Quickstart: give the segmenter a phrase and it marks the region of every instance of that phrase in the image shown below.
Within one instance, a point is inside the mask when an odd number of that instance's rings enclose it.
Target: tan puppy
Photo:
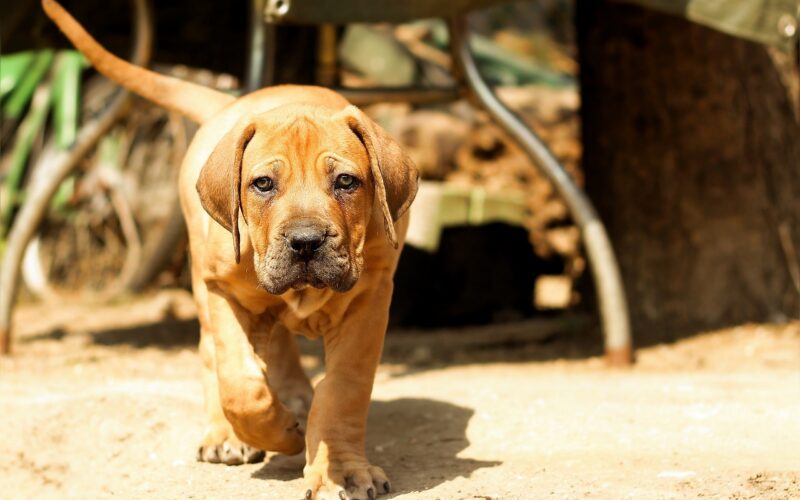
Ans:
[[[101,73],[142,96],[202,123],[183,162],[179,188],[190,237],[193,285],[201,326],[200,348],[208,425],[198,453],[201,460],[234,464],[260,459],[262,449],[294,454],[306,449],[307,498],[367,499],[390,490],[388,479],[381,469],[368,463],[365,454],[365,425],[374,376],[382,350],[396,265],[407,224],[407,210],[416,193],[418,172],[410,160],[384,131],[339,95],[323,88],[283,86],[261,90],[237,99],[212,90],[135,67],[105,51],[56,1],[42,0],[46,12]],[[326,375],[314,393],[301,367],[293,334],[324,338]],[[305,437],[297,419],[307,414],[308,422]]]

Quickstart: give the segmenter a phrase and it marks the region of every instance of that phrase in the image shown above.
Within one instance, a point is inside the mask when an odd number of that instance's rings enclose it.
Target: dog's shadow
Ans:
[[[409,491],[423,491],[460,476],[468,477],[472,472],[480,468],[500,465],[498,461],[484,461],[460,458],[456,455],[469,446],[466,432],[468,423],[473,414],[473,410],[441,401],[416,398],[403,398],[389,401],[373,400],[370,407],[367,438],[367,455],[369,460],[384,469],[392,482],[392,495]],[[252,477],[260,479],[289,481],[301,478],[304,461],[302,455],[290,457],[279,455],[269,456],[263,467],[253,473]]]

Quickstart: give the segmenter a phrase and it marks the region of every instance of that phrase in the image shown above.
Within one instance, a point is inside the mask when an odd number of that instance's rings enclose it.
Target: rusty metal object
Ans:
[[[330,87],[336,85],[338,79],[337,40],[336,25],[327,23],[319,26],[319,35],[317,47],[317,57],[316,80],[321,85]]]
[[[606,365],[610,367],[623,368],[629,367],[635,362],[632,349],[629,345],[628,347],[613,349],[607,349],[605,353],[605,359]]]
[[[394,102],[408,102],[420,105],[435,104],[452,101],[458,99],[458,89],[449,87],[433,88],[412,87],[402,88],[346,88],[334,87],[333,89],[341,94],[356,106],[364,106],[377,103]]]

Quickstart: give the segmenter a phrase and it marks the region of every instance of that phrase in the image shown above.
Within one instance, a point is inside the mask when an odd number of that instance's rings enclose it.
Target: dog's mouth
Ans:
[[[302,290],[312,287],[318,289],[329,288],[337,292],[346,292],[354,286],[358,278],[358,273],[354,272],[353,267],[347,259],[324,259],[305,261],[299,261],[292,259],[277,259],[278,263],[256,266],[258,270],[259,285],[271,294],[280,295],[291,289],[296,290]]]
[[[310,286],[314,288],[321,289],[327,288],[329,286],[314,274],[309,268],[308,263],[303,262],[298,264],[303,267],[302,268],[299,273],[300,275],[297,280],[291,283],[290,288],[300,291]]]

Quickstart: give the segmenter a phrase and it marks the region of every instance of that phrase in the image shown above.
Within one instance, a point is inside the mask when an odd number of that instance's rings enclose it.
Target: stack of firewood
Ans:
[[[541,308],[564,307],[576,300],[571,285],[584,270],[585,262],[580,249],[579,231],[572,222],[567,207],[550,182],[507,135],[483,114],[461,102],[445,108],[414,110],[408,105],[375,105],[368,111],[397,138],[414,160],[425,179],[442,181],[463,187],[480,187],[494,193],[523,192],[528,205],[524,223],[536,254],[545,259],[559,258],[564,260],[564,276],[546,278],[537,284],[536,302]],[[503,100],[518,113],[545,142],[580,186],[584,179],[580,167],[581,148],[579,135],[578,96],[575,87],[553,88],[542,86],[502,88],[499,93]]]

